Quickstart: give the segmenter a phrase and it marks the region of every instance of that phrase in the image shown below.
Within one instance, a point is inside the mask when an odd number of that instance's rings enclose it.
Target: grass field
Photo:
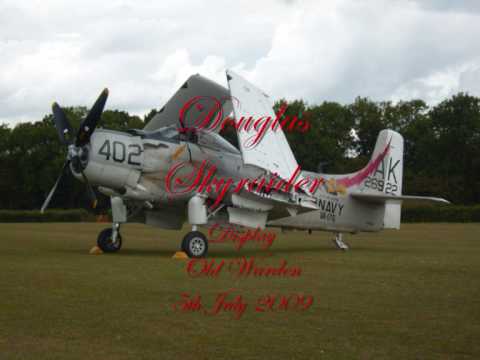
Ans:
[[[0,224],[0,359],[224,359],[480,359],[480,224],[426,224],[404,225],[402,230],[345,237],[353,249],[345,253],[333,249],[329,233],[307,234],[299,232],[280,234],[271,249],[272,257],[263,262],[276,265],[283,259],[303,270],[299,278],[237,278],[223,269],[216,278],[193,278],[186,275],[186,261],[171,259],[183,233],[156,229],[134,224],[123,227],[124,246],[121,253],[95,256],[87,254],[104,224]],[[202,312],[173,312],[172,304],[179,302],[181,292],[201,295],[204,308],[211,309],[218,293],[234,288],[249,305],[240,320],[234,319],[234,314],[224,312],[208,316]],[[311,308],[303,312],[293,311],[255,312],[255,301],[262,294],[310,293],[316,299]],[[231,244],[211,244],[209,256],[229,261],[238,256],[261,257],[267,254],[252,244],[238,253]]]

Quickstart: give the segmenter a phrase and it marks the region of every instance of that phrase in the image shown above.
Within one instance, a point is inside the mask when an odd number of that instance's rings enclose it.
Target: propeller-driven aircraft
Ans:
[[[275,119],[272,98],[233,71],[227,71],[228,89],[199,75],[192,75],[143,129],[133,129],[123,132],[97,128],[108,96],[107,88],[102,92],[75,134],[61,107],[55,102],[52,109],[60,141],[67,147],[66,161],[59,177],[47,197],[41,211],[46,209],[62,177],[69,172],[85,184],[92,203],[96,202],[94,187],[111,199],[113,224],[98,234],[97,244],[105,252],[117,252],[122,246],[120,226],[129,220],[167,229],[181,229],[186,221],[192,229],[184,236],[180,248],[191,257],[205,257],[208,250],[208,239],[198,228],[215,225],[257,228],[274,227],[285,229],[321,230],[335,233],[334,244],[345,251],[349,247],[342,239],[342,233],[372,232],[384,229],[399,229],[402,202],[411,200],[449,203],[441,198],[402,195],[403,159],[403,137],[398,133],[389,129],[380,131],[370,160],[364,168],[354,173],[339,175],[317,173],[300,169],[279,122],[269,128],[262,126],[268,118]],[[220,135],[219,114],[229,115],[234,125],[247,120],[258,119],[252,126],[235,126],[239,145],[237,149]]]

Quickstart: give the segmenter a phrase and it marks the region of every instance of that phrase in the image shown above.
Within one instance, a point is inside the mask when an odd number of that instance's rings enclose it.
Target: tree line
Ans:
[[[375,144],[379,131],[388,128],[398,131],[405,137],[404,171],[404,193],[419,195],[434,195],[444,197],[457,204],[478,204],[480,199],[480,98],[463,93],[459,93],[430,108],[423,100],[402,101],[395,103],[388,101],[377,102],[367,98],[358,97],[352,104],[341,104],[334,102],[324,102],[320,104],[309,104],[302,100],[288,102],[287,115],[305,116],[311,124],[310,130],[304,133],[296,132],[285,132],[291,147],[302,169],[335,173],[353,172],[367,163]],[[21,123],[12,128],[5,125],[0,126],[0,209],[39,209],[59,173],[65,159],[65,148],[59,141],[54,125],[52,115],[45,115],[41,121]],[[51,204],[53,208],[73,208],[86,207],[88,203],[83,185],[72,177],[67,175],[59,187]],[[108,110],[102,114],[101,127],[118,130],[141,129],[159,110],[153,109],[141,119],[124,111]],[[86,107],[70,107],[65,110],[74,128],[78,128],[81,120],[87,113]],[[109,206],[108,199],[100,195],[98,211],[104,211]],[[232,128],[225,130],[224,136],[235,144],[235,134]]]

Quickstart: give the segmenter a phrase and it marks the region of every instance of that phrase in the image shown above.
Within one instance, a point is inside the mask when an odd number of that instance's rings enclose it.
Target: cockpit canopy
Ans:
[[[216,133],[202,129],[195,129],[195,140],[190,139],[188,140],[182,136],[176,126],[167,126],[153,131],[149,131],[134,129],[128,131],[133,135],[140,136],[143,138],[148,139],[161,140],[171,142],[178,142],[182,141],[195,143],[199,146],[219,151],[224,151],[235,154],[240,154],[239,150],[220,135]]]

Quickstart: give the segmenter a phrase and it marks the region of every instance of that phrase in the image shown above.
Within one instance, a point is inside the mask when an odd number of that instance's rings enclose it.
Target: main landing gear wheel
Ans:
[[[183,239],[181,246],[182,251],[184,251],[189,257],[196,258],[201,258],[206,256],[208,251],[208,241],[205,235],[198,231],[192,231],[187,233]]]
[[[121,249],[122,245],[122,237],[118,231],[115,241],[113,241],[113,232],[112,228],[107,228],[99,233],[97,240],[97,245],[103,252],[107,253],[111,253],[116,252]]]

